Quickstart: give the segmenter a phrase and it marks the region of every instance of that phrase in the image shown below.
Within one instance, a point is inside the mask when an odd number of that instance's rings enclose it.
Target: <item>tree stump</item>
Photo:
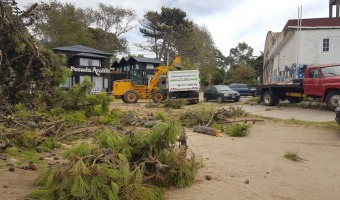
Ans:
[[[199,133],[207,134],[208,135],[217,136],[217,137],[221,136],[221,132],[220,130],[205,126],[193,126],[193,131]]]

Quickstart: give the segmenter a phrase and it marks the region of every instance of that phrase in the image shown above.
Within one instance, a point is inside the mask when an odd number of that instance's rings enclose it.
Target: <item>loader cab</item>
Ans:
[[[129,77],[131,80],[132,85],[147,85],[148,81],[147,82],[148,78],[145,71],[144,70],[140,70],[134,69],[129,72]]]

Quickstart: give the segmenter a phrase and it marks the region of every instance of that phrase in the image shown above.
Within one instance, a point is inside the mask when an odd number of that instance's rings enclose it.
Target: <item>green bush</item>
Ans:
[[[229,125],[228,129],[226,130],[226,134],[232,137],[244,137],[248,135],[250,130],[251,125],[246,123],[234,123],[236,124]]]
[[[165,100],[164,103],[164,107],[166,107],[175,109],[179,109],[183,107],[185,104],[186,106],[187,101],[184,99],[169,99],[169,98]]]

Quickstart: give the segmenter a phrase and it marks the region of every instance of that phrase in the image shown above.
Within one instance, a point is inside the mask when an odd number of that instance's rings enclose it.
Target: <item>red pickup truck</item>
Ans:
[[[321,102],[326,104],[329,109],[334,110],[337,106],[339,102],[340,98],[340,64],[326,64],[324,65],[318,65],[312,66],[305,68],[304,78],[299,79],[295,79],[290,83],[275,83],[266,85],[262,85],[258,88],[261,95],[261,100],[264,104],[268,106],[272,106],[277,105],[280,100],[288,100],[292,103],[298,103],[306,99],[314,98],[319,98]]]

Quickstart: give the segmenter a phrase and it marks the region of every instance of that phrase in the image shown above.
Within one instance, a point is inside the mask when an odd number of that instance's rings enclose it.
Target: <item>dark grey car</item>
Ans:
[[[229,85],[228,86],[228,87],[240,93],[241,96],[258,96],[258,92],[257,92],[256,88],[251,88],[249,87],[245,84],[234,83]]]
[[[206,102],[210,100],[216,100],[220,103],[227,101],[234,101],[236,102],[240,100],[240,95],[238,92],[231,89],[228,86],[224,85],[211,85],[213,86],[208,86],[204,92],[204,101]]]

